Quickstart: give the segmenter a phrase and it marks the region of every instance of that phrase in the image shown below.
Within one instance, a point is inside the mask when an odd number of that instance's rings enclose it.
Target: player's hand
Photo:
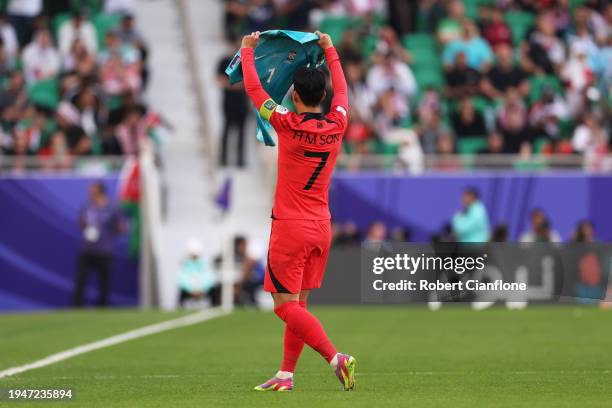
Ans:
[[[333,44],[330,36],[317,30],[316,32],[315,30],[315,34],[319,37],[318,44],[324,50],[328,48],[333,47]]]
[[[255,32],[253,32],[249,35],[245,35],[242,40],[242,45],[241,43],[242,48],[256,48],[257,45],[259,40],[260,34],[259,30]]]

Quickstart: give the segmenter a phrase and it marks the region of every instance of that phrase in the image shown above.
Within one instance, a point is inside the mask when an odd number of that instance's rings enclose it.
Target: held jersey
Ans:
[[[270,30],[261,33],[259,43],[255,51],[256,69],[264,89],[274,101],[281,102],[292,84],[294,71],[303,66],[318,67],[324,63],[323,52],[317,43],[319,37],[312,33],[283,30]],[[255,111],[258,130],[257,139],[268,146],[275,146],[276,142],[270,132],[270,124],[258,114],[258,105]],[[242,57],[240,49],[231,60],[225,72],[228,76],[231,84],[243,81],[243,76],[241,63]]]

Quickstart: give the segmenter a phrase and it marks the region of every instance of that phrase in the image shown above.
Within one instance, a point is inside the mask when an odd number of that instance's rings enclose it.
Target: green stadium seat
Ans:
[[[93,19],[94,26],[95,26],[98,38],[98,45],[100,49],[104,49],[104,44],[106,33],[118,27],[120,22],[121,16],[116,14],[110,15],[101,13],[96,15]]]
[[[61,13],[56,15],[53,19],[51,26],[53,35],[56,40],[58,40],[60,26],[61,27],[66,21],[70,20],[71,16],[70,13]]]
[[[430,51],[437,52],[437,43],[435,38],[433,35],[425,33],[416,33],[414,34],[408,34],[403,37],[402,42],[405,48],[412,52],[418,49],[421,50],[425,49]]]
[[[442,62],[438,54],[429,50],[416,50],[412,53],[413,61],[412,65],[418,69],[422,67],[427,68],[439,70],[442,68]]]
[[[530,83],[531,87],[529,96],[529,100],[531,104],[532,104],[541,98],[543,91],[545,87],[551,87],[556,94],[563,94],[563,87],[557,77],[552,75],[541,75],[537,76],[533,76],[529,78]]]
[[[420,88],[425,88],[429,87],[439,89],[444,85],[444,79],[441,71],[429,69],[425,69],[421,70],[415,70],[414,73],[415,78]]]
[[[539,155],[542,151],[544,146],[548,141],[549,140],[545,137],[539,137],[534,140],[533,145],[533,152]]]
[[[570,0],[569,3],[569,7],[572,13],[573,13],[576,8],[586,3],[587,0]]]
[[[327,17],[322,20],[320,26],[320,31],[324,32],[329,34],[332,39],[333,43],[339,43],[343,36],[345,31],[349,29],[353,26],[353,20],[350,18],[342,16],[334,16],[332,17]]]
[[[39,81],[30,86],[28,90],[28,97],[33,104],[54,110],[56,109],[60,101],[59,84],[59,79],[53,78]]]
[[[535,17],[533,13],[528,12],[516,11],[511,11],[505,14],[506,22],[512,31],[513,39],[513,43],[516,45],[520,44],[524,38],[528,29],[533,25],[535,21]]]
[[[487,141],[485,136],[480,137],[474,137],[458,139],[457,144],[457,149],[458,153],[462,154],[471,155],[475,154],[487,147]]]

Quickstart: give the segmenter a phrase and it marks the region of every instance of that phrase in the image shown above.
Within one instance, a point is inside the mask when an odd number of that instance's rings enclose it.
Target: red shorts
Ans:
[[[331,243],[331,220],[278,220],[274,219],[272,223],[266,271],[264,281],[264,289],[269,292],[280,293],[297,293],[301,290],[319,288],[322,282]]]

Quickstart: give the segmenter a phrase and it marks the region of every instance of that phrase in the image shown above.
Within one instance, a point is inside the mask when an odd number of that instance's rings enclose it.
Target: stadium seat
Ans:
[[[345,31],[349,29],[353,26],[353,20],[350,18],[342,16],[332,16],[324,18],[321,22],[319,30],[330,35],[334,43],[338,43],[341,41]]]
[[[405,48],[412,52],[418,49],[421,50],[427,50],[431,52],[437,52],[437,43],[435,38],[433,35],[425,33],[416,33],[414,34],[410,34],[403,36],[402,42]]]
[[[54,110],[56,109],[60,101],[59,88],[59,80],[55,78],[52,79],[42,80],[35,83],[29,87],[28,92],[29,98],[33,104],[46,108]]]
[[[423,67],[416,66],[418,67],[414,67],[414,75],[419,87],[424,89],[429,87],[439,89],[444,85],[444,78],[441,69],[434,69],[433,67],[421,66]]]
[[[549,140],[545,137],[539,137],[534,140],[533,145],[533,152],[539,155],[542,151],[544,146],[548,141]]]
[[[520,44],[524,38],[527,31],[533,25],[535,21],[535,17],[531,12],[512,11],[505,14],[507,24],[512,29],[513,43],[516,45]]]
[[[99,13],[93,18],[93,22],[95,26],[98,39],[98,45],[100,49],[104,49],[105,44],[104,44],[106,33],[114,29],[119,25],[121,17],[120,15],[114,14],[112,15]]]
[[[475,154],[487,147],[487,141],[485,136],[480,137],[476,137],[464,138],[457,140],[457,149],[458,153],[463,154]]]
[[[412,52],[413,62],[413,69],[425,68],[430,69],[441,70],[443,65],[439,56],[435,51],[424,49],[417,49]]]
[[[529,78],[530,83],[531,87],[529,96],[529,100],[531,104],[532,104],[541,98],[544,88],[548,87],[552,88],[555,94],[563,94],[563,87],[557,77],[552,75],[541,75],[537,76],[533,76]]]
[[[70,20],[71,16],[69,13],[58,13],[53,19],[51,29],[52,27],[52,32],[56,41],[58,40],[59,32],[60,27],[62,26],[64,22]]]
[[[478,16],[478,12],[480,5],[480,0],[464,0],[465,13],[468,17],[472,19],[476,19]]]

